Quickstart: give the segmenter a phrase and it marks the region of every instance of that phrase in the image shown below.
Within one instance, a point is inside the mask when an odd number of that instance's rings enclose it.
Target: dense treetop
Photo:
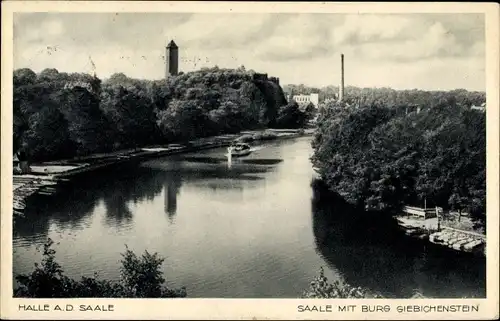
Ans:
[[[434,107],[440,105],[446,105],[455,104],[466,107],[474,105],[480,105],[486,101],[485,92],[473,91],[468,91],[464,89],[458,89],[450,91],[427,91],[415,89],[409,90],[397,90],[389,88],[360,88],[352,86],[346,86],[344,92],[345,102],[351,104],[367,105],[376,104],[388,107],[417,106]],[[320,88],[310,87],[301,84],[299,85],[284,85],[283,89],[286,93],[303,94],[318,93],[320,102],[335,98],[338,93],[338,86],[328,86]]]
[[[33,160],[45,160],[58,159],[117,149],[189,140],[194,138],[227,133],[235,133],[242,130],[272,127],[297,127],[304,123],[302,114],[297,112],[294,104],[287,105],[282,89],[274,82],[253,77],[255,72],[243,69],[222,69],[215,67],[182,74],[178,76],[156,81],[131,79],[120,72],[103,81],[93,75],[59,72],[55,69],[46,69],[38,74],[29,69],[16,69],[13,76],[14,92],[14,152],[24,145]]]
[[[435,94],[433,102],[423,107],[420,111],[408,109],[403,105],[397,108],[381,104],[362,105],[358,108],[348,107],[332,102],[321,108],[318,120],[318,129],[313,142],[314,152],[312,159],[314,165],[329,187],[351,203],[369,210],[388,211],[398,212],[404,204],[436,206],[458,210],[465,210],[478,217],[484,217],[486,194],[486,133],[485,129],[486,117],[485,113],[474,110],[457,103],[453,95],[443,103],[441,94]]]

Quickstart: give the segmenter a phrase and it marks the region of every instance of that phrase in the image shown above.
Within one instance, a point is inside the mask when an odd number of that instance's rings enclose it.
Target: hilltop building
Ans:
[[[255,80],[266,81],[270,81],[278,85],[279,85],[279,78],[277,77],[269,77],[267,73],[263,74],[264,73],[255,73],[252,75],[252,79]]]
[[[179,75],[179,48],[172,39],[168,44],[165,49],[165,77],[166,79],[170,77]],[[269,81],[279,85],[281,80],[277,77],[271,77],[266,73],[255,73],[251,76],[253,80],[265,81]]]
[[[315,93],[312,93],[308,95],[301,94],[297,95],[293,95],[293,93],[292,92],[289,96],[289,101],[293,101],[298,102],[299,106],[304,107],[311,103],[315,106],[314,107],[318,108],[319,102],[319,94]]]
[[[179,58],[178,47],[172,39],[169,44],[166,46],[165,59],[165,78],[169,78],[170,76],[174,76],[178,75],[179,62]]]

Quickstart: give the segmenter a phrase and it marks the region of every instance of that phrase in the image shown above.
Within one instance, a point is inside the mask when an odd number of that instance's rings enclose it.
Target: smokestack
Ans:
[[[344,94],[344,54],[341,54],[341,81],[339,91],[339,102],[343,100]]]

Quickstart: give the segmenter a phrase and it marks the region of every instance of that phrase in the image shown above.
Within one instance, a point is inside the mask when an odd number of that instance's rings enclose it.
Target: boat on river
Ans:
[[[244,143],[237,143],[228,147],[228,154],[232,156],[230,157],[241,157],[249,155],[251,153],[251,149],[249,145]]]

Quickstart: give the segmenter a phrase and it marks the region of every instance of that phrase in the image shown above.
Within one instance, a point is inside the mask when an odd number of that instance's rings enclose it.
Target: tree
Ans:
[[[152,81],[129,78],[122,73],[116,73],[103,82],[93,75],[59,72],[55,69],[46,69],[37,75],[29,69],[19,69],[14,72],[14,134],[14,152],[27,140],[32,144],[39,144],[34,156],[42,159],[61,156],[64,150],[68,150],[67,156],[85,155],[128,147],[191,139],[199,137],[275,125],[278,110],[285,102],[281,87],[270,81],[253,81],[252,72],[243,69],[225,69],[214,67],[179,75],[162,80]],[[48,125],[66,129],[55,131],[44,129]],[[62,146],[50,146],[50,140]],[[30,119],[36,122],[31,127]],[[60,150],[55,154],[48,151]],[[51,105],[50,109],[45,109],[47,104]],[[66,139],[59,135],[68,135]]]
[[[26,85],[32,85],[36,82],[37,78],[37,76],[35,72],[28,68],[24,68],[20,69],[14,70],[13,77],[13,82],[14,88]]]
[[[156,141],[157,134],[156,125],[156,117],[152,100],[148,97],[145,89],[138,86],[129,86],[126,88],[120,85],[115,85],[107,83],[103,87],[103,92],[101,96],[101,108],[105,115],[114,125],[115,135],[116,139],[120,142],[120,146],[139,146]]]
[[[53,102],[48,101],[44,108],[37,113],[33,114],[29,119],[30,127],[25,134],[24,140],[27,144],[29,152],[33,159],[41,161],[50,160],[54,158],[62,158],[71,157],[74,152],[74,146],[72,142],[69,138],[68,123],[62,114],[58,109]]]
[[[192,139],[203,133],[204,117],[201,109],[194,102],[187,100],[172,100],[169,105],[168,109],[164,111],[159,111],[158,116],[158,124],[160,128],[166,136],[170,135],[175,139],[179,139],[184,141]]]
[[[276,121],[276,128],[299,128],[303,127],[307,119],[307,117],[305,113],[301,111],[297,102],[294,101],[284,106],[279,109],[278,114]]]
[[[340,108],[334,103],[321,108],[318,118],[318,128],[313,141],[314,154],[312,158],[313,163],[328,186],[342,196],[349,202],[370,210],[396,212],[405,204],[449,207],[453,209],[473,211],[479,216],[484,215],[485,175],[485,122],[484,113],[475,113],[456,104],[453,97],[439,92],[432,96],[427,97],[434,107],[424,109],[419,113],[400,112],[407,108],[396,101],[392,104],[398,108],[386,107],[379,104],[357,108]],[[387,93],[393,95],[392,90]]]
[[[32,71],[28,69],[22,69],[14,71],[13,108],[14,124],[13,128],[14,140],[14,152],[22,145],[20,144],[25,144],[32,159],[37,160],[47,160],[53,157],[60,157],[71,156],[73,151],[72,145],[68,137],[67,129],[68,125],[62,116],[60,110],[60,103],[58,99],[58,92],[60,86],[57,80],[58,74],[57,70],[53,69],[45,70],[41,78],[46,80],[40,81]]]
[[[469,197],[466,196],[457,189],[455,189],[455,190],[448,200],[448,204],[450,205],[451,209],[456,210],[459,212],[459,222],[463,210],[467,208],[469,203],[471,203]]]
[[[41,82],[45,81],[50,82],[57,81],[59,74],[58,70],[54,68],[47,68],[40,72],[40,73],[38,76],[38,81],[42,81]]]
[[[109,140],[105,138],[109,128],[109,124],[99,107],[100,103],[99,97],[89,91],[85,88],[79,87],[68,89],[61,91],[59,98],[61,103],[61,109],[68,123],[69,136],[76,146],[76,153],[79,155],[87,155],[94,152],[103,151],[108,149]]]
[[[239,132],[240,130],[244,128],[243,120],[241,111],[238,105],[231,101],[222,101],[218,109],[211,110],[209,113],[209,118],[217,129],[215,130],[217,134],[228,132],[233,133]]]

